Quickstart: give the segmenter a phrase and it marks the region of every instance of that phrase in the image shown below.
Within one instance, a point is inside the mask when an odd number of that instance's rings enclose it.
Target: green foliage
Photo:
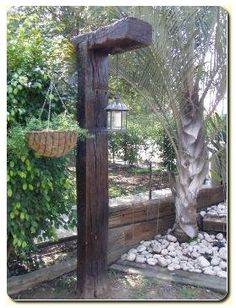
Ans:
[[[36,118],[31,118],[28,123],[25,129],[28,131],[37,130],[35,131],[49,129],[51,130],[64,131],[76,131],[80,137],[85,136],[87,136],[86,132],[88,132],[86,130],[79,127],[72,114],[62,113],[60,114],[54,114],[50,120],[49,121],[42,121]]]
[[[209,144],[208,148],[212,155],[211,158],[211,166],[210,171],[212,182],[213,183],[217,184],[221,183],[226,184],[226,141],[227,143],[226,136],[226,116],[221,116],[215,112],[209,120],[207,124],[207,136],[209,140]]]
[[[128,162],[129,166],[131,166],[135,165],[138,161],[138,155],[139,145],[141,144],[142,140],[141,136],[138,133],[135,129],[131,128],[129,128],[126,133],[122,134],[123,133],[119,133],[120,141],[120,145],[122,149],[122,154],[120,155],[122,159],[126,162]]]
[[[162,166],[168,171],[172,173],[175,173],[177,169],[176,168],[176,154],[172,144],[165,130],[163,128],[160,140],[160,145],[162,162]]]
[[[211,114],[212,110],[225,96],[226,91],[227,43],[227,12],[223,9],[219,7],[164,7],[156,6],[154,7],[116,7],[117,17],[126,16],[132,16],[143,19],[151,24],[153,29],[152,36],[153,37],[152,44],[148,47],[135,50],[131,53],[126,53],[120,57],[119,66],[119,77],[124,79],[136,93],[143,98],[144,105],[149,106],[150,110],[155,114],[157,119],[165,130],[172,145],[176,153],[181,153],[182,150],[181,145],[183,134],[181,122],[181,115],[188,100],[186,94],[186,88],[191,93],[195,88],[198,93],[199,104],[205,107],[206,114]],[[210,92],[214,98],[212,104],[208,105],[203,103],[205,99]],[[174,120],[176,129],[172,129]],[[168,120],[172,115],[173,121]]]
[[[8,151],[8,173],[7,177],[8,183],[8,187],[7,191],[8,197],[8,239],[9,251],[13,250],[17,253],[22,253],[27,250],[32,249],[34,243],[33,239],[39,236],[41,240],[48,238],[56,238],[55,229],[64,224],[61,214],[71,215],[71,205],[75,200],[71,177],[69,172],[65,167],[67,162],[67,158],[48,159],[38,157],[29,152],[23,156],[18,155]]]
[[[44,125],[48,115],[46,111],[42,114],[43,122],[28,121],[32,118],[37,118],[45,98],[51,80],[51,76],[57,73],[61,76],[67,71],[67,64],[64,60],[70,48],[68,41],[62,37],[54,34],[58,30],[52,20],[42,22],[37,14],[14,8],[8,14],[8,84],[7,88],[8,100],[8,155],[7,159],[8,171],[7,177],[8,215],[8,253],[21,255],[34,247],[34,239],[42,240],[47,238],[52,239],[56,237],[55,230],[61,225],[69,226],[62,218],[64,213],[69,216],[70,228],[76,224],[74,214],[72,218],[71,206],[75,201],[73,181],[67,167],[68,161],[67,157],[53,159],[40,157],[35,154],[26,146],[25,132],[36,125]],[[64,109],[58,97],[54,96],[51,101],[55,118],[54,125],[59,125],[71,130],[71,119],[67,120],[60,115]],[[73,108],[67,104],[72,101],[69,89],[57,80],[59,90],[65,96],[68,110],[73,112]]]
[[[111,152],[113,158],[116,157],[120,158],[126,162],[127,162],[129,166],[134,166],[138,161],[140,157],[139,156],[139,152],[140,148],[143,143],[144,140],[142,135],[140,134],[140,130],[137,129],[137,125],[134,123],[129,123],[129,127],[127,131],[125,132],[119,132],[111,133],[109,136],[109,141],[108,145]]]
[[[164,131],[156,120],[156,118],[149,114],[143,112],[128,116],[128,129],[126,133],[120,132],[113,133],[109,135],[109,140],[108,147],[114,162],[114,158],[120,158],[127,162],[129,166],[137,165],[139,163],[145,164],[151,162],[157,163],[160,155],[166,163],[170,160],[169,151],[165,152],[165,146],[168,146],[163,141],[165,132]],[[164,163],[164,167],[168,166]]]

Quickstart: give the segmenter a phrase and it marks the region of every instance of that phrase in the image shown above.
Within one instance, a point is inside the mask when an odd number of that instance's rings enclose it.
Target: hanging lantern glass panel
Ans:
[[[127,113],[128,109],[126,105],[123,103],[118,95],[116,95],[114,101],[109,104],[108,105],[105,109],[107,112],[107,130],[110,131],[126,131],[127,129]],[[116,78],[118,82],[118,54],[116,57]]]
[[[107,130],[110,131],[126,131],[127,129],[127,113],[128,109],[126,105],[125,104],[121,102],[120,98],[117,96],[114,101],[109,104],[105,109],[107,112]]]
[[[121,116],[121,112],[119,111],[113,111],[112,114],[112,129],[118,130],[122,129]]]
[[[121,123],[122,121],[122,127],[126,129],[127,129],[127,111],[122,111],[121,118],[122,118]]]

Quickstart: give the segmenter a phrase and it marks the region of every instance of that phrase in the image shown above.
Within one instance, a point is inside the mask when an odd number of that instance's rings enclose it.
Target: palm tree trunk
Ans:
[[[197,196],[208,170],[208,163],[206,147],[204,139],[203,124],[203,106],[199,103],[198,96],[198,90],[196,86],[191,93],[189,86],[186,98],[186,102],[180,114],[180,124],[178,128],[179,144],[178,146],[179,150],[177,154],[177,165],[178,175],[175,181],[175,196],[176,218],[175,224],[173,230],[179,241],[182,242],[189,238],[193,238],[198,234],[197,219]]]

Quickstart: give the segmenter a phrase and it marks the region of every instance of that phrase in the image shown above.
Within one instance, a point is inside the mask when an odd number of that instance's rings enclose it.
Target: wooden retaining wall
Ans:
[[[166,197],[164,196],[159,199],[155,199],[146,201],[131,203],[110,208],[109,226],[108,249],[108,259],[109,263],[115,262],[120,256],[122,254],[142,240],[152,239],[155,235],[165,233],[168,229],[172,227],[175,220],[175,210],[173,196]],[[200,190],[197,201],[198,203],[198,210],[218,203],[224,201],[224,191],[223,186],[219,186],[215,187],[208,187]]]
[[[167,229],[172,227],[175,219],[175,211],[173,197],[163,197],[163,198],[146,201],[126,204],[110,208],[108,243],[108,263],[110,264],[115,262],[125,252],[130,248],[136,245],[142,240],[147,240],[152,239],[157,233],[164,233]],[[77,262],[76,257],[53,265],[46,268],[43,268],[24,275],[9,277],[7,283],[8,295],[12,295],[36,286],[45,281],[48,281],[75,270]],[[204,188],[199,192],[198,199],[198,210],[218,203],[224,201],[224,191],[222,186],[217,186],[219,187]]]

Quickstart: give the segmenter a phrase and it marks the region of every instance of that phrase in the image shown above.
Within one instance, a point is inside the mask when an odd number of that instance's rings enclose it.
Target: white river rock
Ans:
[[[227,275],[227,242],[222,232],[215,235],[204,232],[199,232],[197,237],[189,242],[181,243],[178,242],[176,237],[171,234],[171,230],[164,235],[157,234],[152,240],[144,241],[146,240],[141,241],[137,247],[131,249],[126,253],[121,256],[121,259],[133,262],[142,263],[146,263],[152,266],[157,266],[166,267],[171,271],[180,269],[191,272],[202,273],[209,275],[216,275],[225,279]],[[226,208],[224,204],[216,206],[210,207],[204,212],[209,213],[216,212],[218,216],[222,215],[226,212]],[[220,248],[216,245],[226,246]]]
[[[147,258],[147,264],[154,266],[158,263],[157,259],[153,258]]]
[[[199,264],[201,267],[206,267],[210,266],[210,263],[209,262],[205,257],[201,256],[200,257],[199,256],[197,260]]]
[[[139,252],[143,252],[142,251],[146,250],[146,247],[143,245],[139,245],[137,248],[138,253]]]
[[[140,263],[145,263],[146,261],[146,257],[142,255],[137,255],[135,261],[135,262]]]
[[[170,234],[169,233],[166,237],[166,239],[170,242],[176,242],[177,240],[178,239],[174,236]]]
[[[136,258],[136,254],[131,252],[132,253],[128,253],[127,258],[128,261],[134,261]]]

